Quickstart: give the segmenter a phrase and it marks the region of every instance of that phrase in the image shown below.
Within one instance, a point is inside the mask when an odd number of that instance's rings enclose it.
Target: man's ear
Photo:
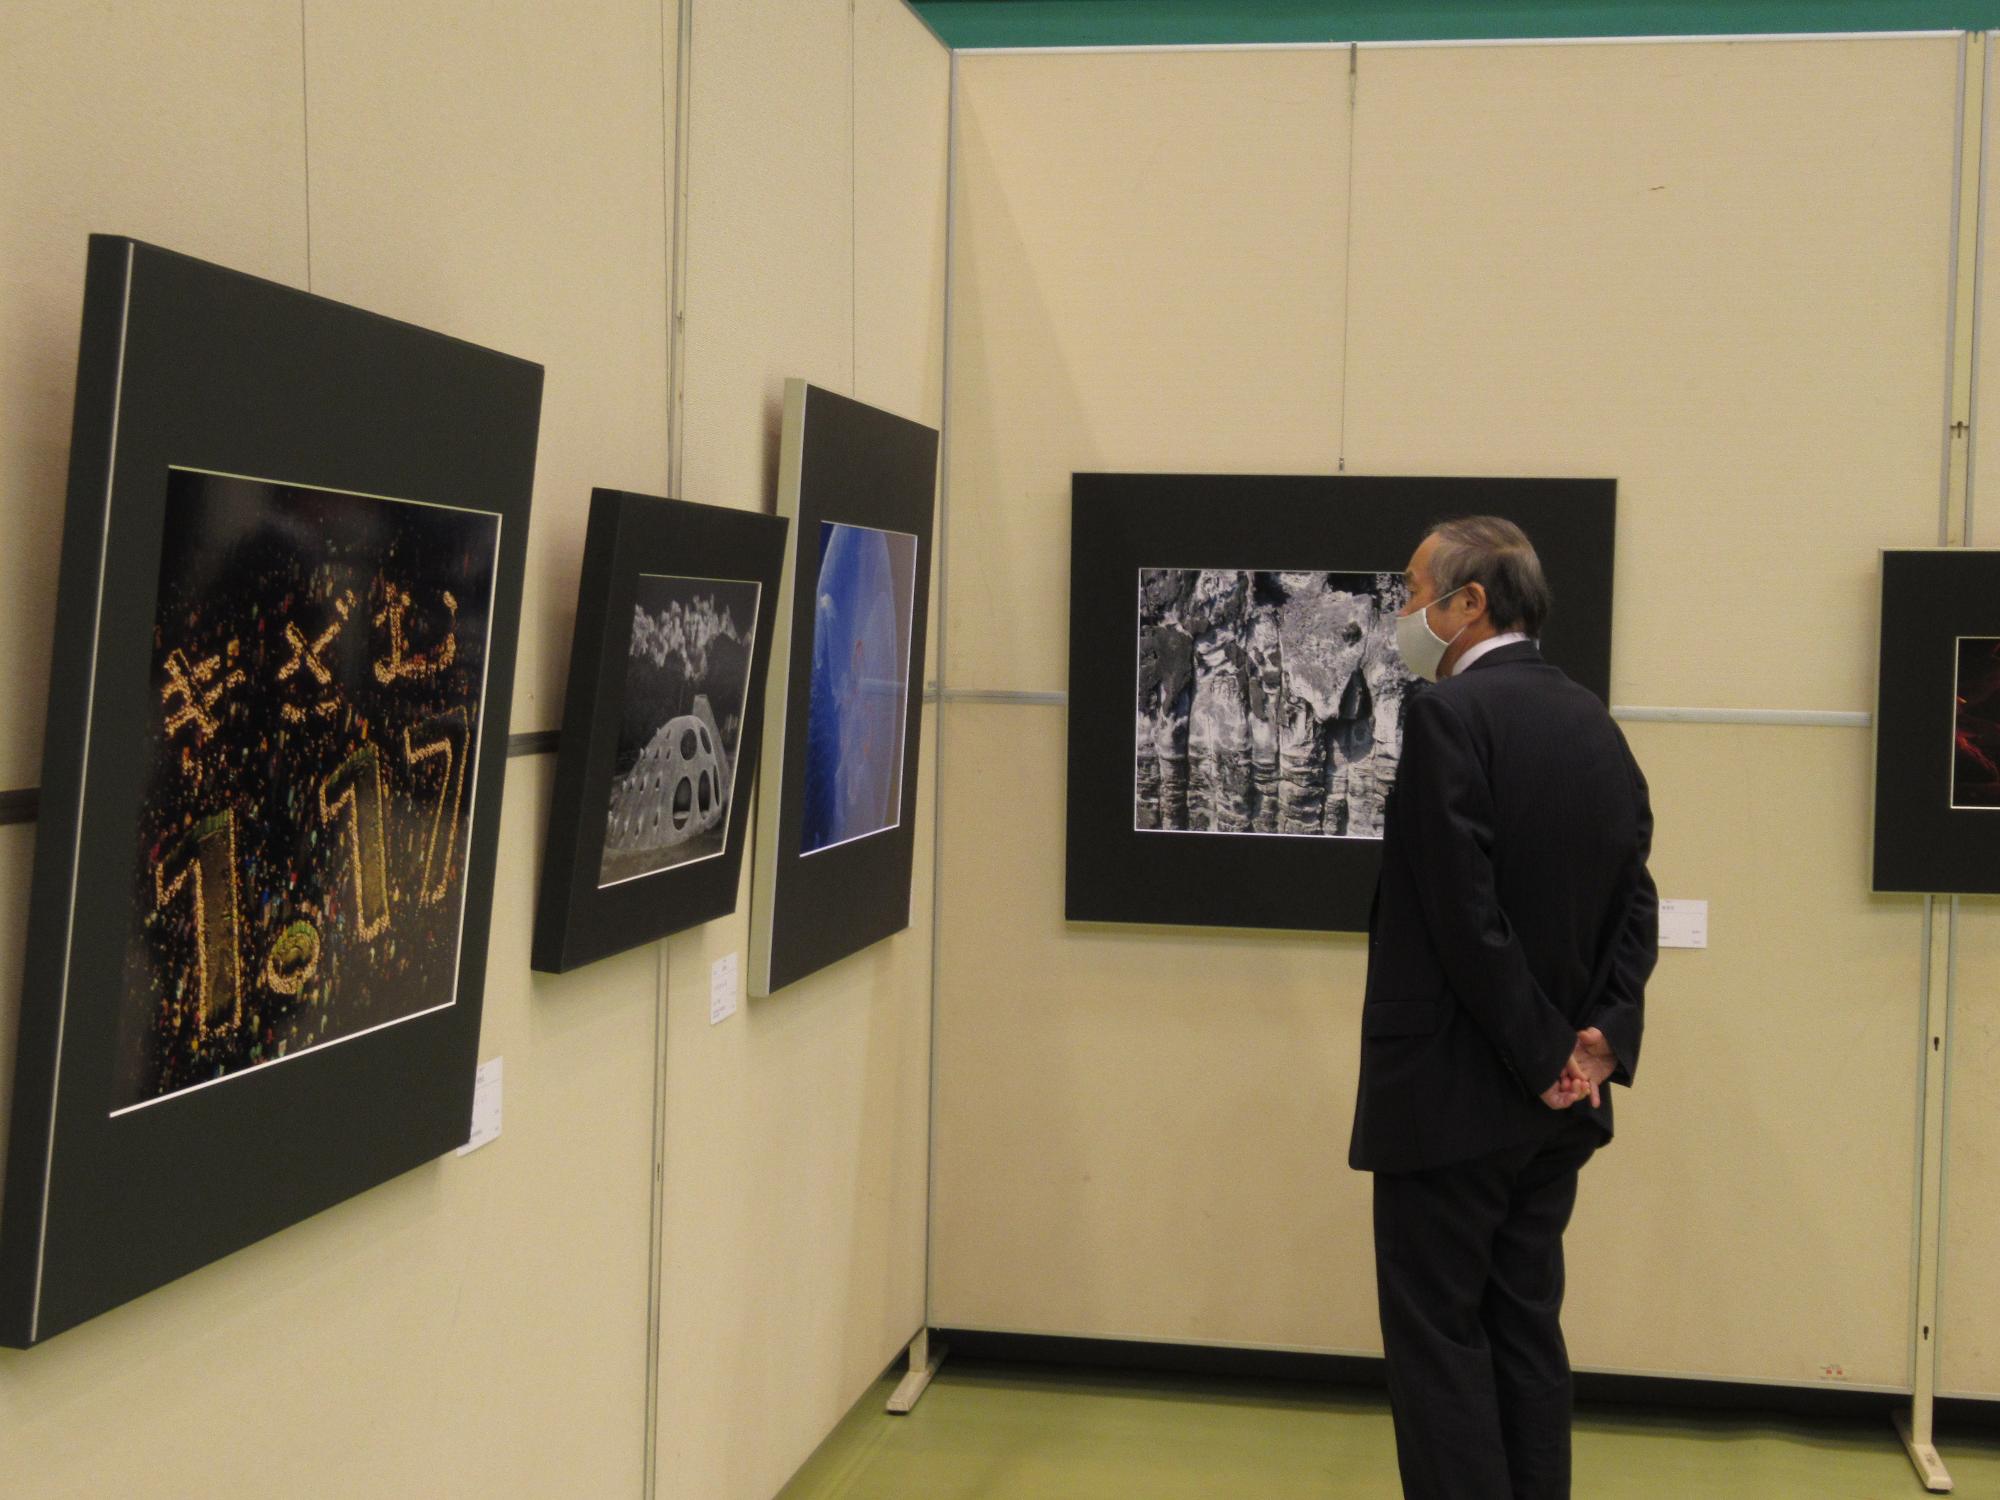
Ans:
[[[1466,585],[1464,595],[1469,613],[1484,614],[1487,609],[1488,601],[1483,585],[1477,582],[1471,582]]]

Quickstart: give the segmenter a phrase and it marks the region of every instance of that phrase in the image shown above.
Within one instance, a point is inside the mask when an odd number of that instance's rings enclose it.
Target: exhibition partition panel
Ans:
[[[658,416],[666,402],[667,215],[661,188],[664,143],[633,144],[639,120],[571,107],[604,79],[637,102],[673,64],[660,39],[673,20],[642,0],[588,0],[557,44],[518,16],[493,26],[474,48],[453,46],[463,28],[455,7],[341,2],[308,9],[313,289],[503,349],[522,349],[551,367],[536,493],[555,502],[533,525],[514,721],[516,731],[554,728],[561,720],[574,591],[591,488],[612,476],[635,489],[663,484],[668,442]],[[503,254],[546,269],[534,296],[519,296],[480,275],[480,262]],[[629,372],[600,353],[615,327],[644,358]],[[435,263],[441,247],[463,247],[472,263],[449,274],[412,270]],[[495,73],[521,79],[509,108]],[[644,124],[658,124],[667,102],[649,99]],[[474,109],[494,111],[474,133],[464,127]],[[592,267],[594,274],[545,275],[551,267]],[[426,143],[415,163],[402,148],[412,137]]]
[[[504,1134],[492,1146],[420,1169],[23,1354],[0,1353],[0,1492],[607,1494],[766,1500],[922,1324],[929,1025],[931,753],[922,764],[917,910],[911,931],[780,996],[709,1025],[710,961],[745,950],[745,915],[557,977],[530,975],[528,945],[589,493],[598,483],[768,510],[782,377],[800,373],[934,424],[941,418],[948,54],[898,0],[815,0],[764,16],[688,0],[592,0],[576,7],[346,4],[83,7],[27,0],[0,13],[0,120],[12,144],[0,158],[5,516],[0,656],[16,695],[0,722],[0,793],[35,787],[86,232],[124,232],[531,358],[548,366],[480,1056],[505,1058]],[[34,828],[32,795],[0,797],[0,1081],[10,1077]],[[202,1412],[260,1412],[257,1444],[224,1443]]]
[[[198,26],[167,6],[56,19],[67,8],[52,4],[9,9],[5,119],[14,145],[0,160],[9,210],[0,221],[0,251],[8,270],[0,289],[11,344],[34,344],[49,356],[0,361],[0,410],[7,414],[8,441],[0,449],[0,479],[8,496],[40,495],[44,503],[7,507],[11,545],[0,550],[0,669],[10,689],[8,711],[0,717],[0,789],[33,787],[40,773],[44,715],[86,239],[90,232],[126,233],[246,272],[304,286],[307,256],[298,19],[251,0],[207,6]],[[0,1026],[1,1046],[12,1047],[12,1026]],[[122,164],[115,174],[95,167],[108,159]]]
[[[663,1364],[659,1411],[663,1493],[692,1499],[771,1496],[923,1323],[935,709],[926,709],[918,787],[912,925],[905,931],[712,1025],[706,1004],[715,960],[748,955],[749,868],[736,915],[674,937],[664,947],[669,995],[662,1319]],[[784,6],[696,5],[689,112],[692,200],[687,227],[680,495],[767,507],[776,483],[784,380],[793,375],[935,426],[941,419],[948,54],[897,0],[865,0],[850,13],[843,0]]]
[[[1711,901],[1710,950],[1665,953],[1654,984],[1650,1051],[1615,1144],[1593,1170],[1572,1236],[1571,1347],[1583,1366],[1813,1383],[1830,1364],[1847,1383],[1899,1387],[1911,1380],[1908,1335],[1923,946],[1921,898],[1869,896],[1870,740],[1864,719],[1812,720],[1872,708],[1880,546],[1936,544],[1944,418],[1959,49],[1956,39],[1365,50],[1358,111],[1348,467],[1491,464],[1543,473],[1552,453],[1620,480],[1621,539],[1613,653],[1613,706],[1773,714],[1768,724],[1626,722],[1655,790],[1661,895]],[[1784,1063],[1723,1084],[1752,1034],[1780,1039]],[[1413,346],[1443,354],[1422,371],[1403,354]]]
[[[1572,1243],[1571,1343],[1580,1366],[1655,1374],[1910,1389],[1923,900],[1868,895],[1869,782],[1877,549],[1938,541],[1961,46],[1953,36],[1753,42],[960,54],[954,177],[931,1323],[937,1326],[1371,1353],[1377,1343],[1366,1180],[1345,1167],[1365,955],[1361,939],[1065,925],[1058,862],[1064,721],[1062,577],[1072,470],[1612,475],[1620,485],[1612,698],[1654,786],[1662,895],[1712,901],[1713,947],[1662,955],[1646,1060],[1615,1145],[1587,1176]]]
[[[1952,1073],[1945,1158],[1946,1204],[1941,1272],[1938,1388],[1941,1394],[2000,1399],[2000,1270],[1993,1265],[1993,1226],[2000,1221],[2000,1101],[1990,1083],[2000,1068],[2000,897],[1966,897],[1957,901],[1954,994],[1951,1021]],[[2000,495],[1988,488],[1987,498],[2000,505]]]
[[[2000,1266],[1992,1252],[1993,1225],[2000,1222],[2000,1090],[1993,1086],[2000,1073],[2000,897],[1967,897],[1955,903],[1956,946],[1950,1019],[1952,1056],[1945,1147],[1945,1209],[1941,1273],[1938,1389],[1944,1394],[2000,1399]],[[1965,541],[1975,547],[2000,548],[2000,324],[1994,316],[2000,308],[1982,274],[2000,261],[2000,178],[1989,166],[1982,184],[1979,267],[1982,273],[1972,390],[1972,468]],[[1989,39],[1986,81],[1987,163],[2000,148],[2000,62]]]
[[[950,507],[944,683],[957,690],[1049,692],[1065,685],[1069,476],[1073,471],[1328,472],[1338,463],[1348,144],[1346,52],[1288,51],[961,56],[955,154],[947,501]]]
[[[0,189],[15,208],[0,219],[0,251],[8,270],[0,285],[0,317],[11,331],[0,367],[0,405],[7,437],[0,444],[0,494],[39,497],[36,505],[9,503],[5,512],[13,544],[0,551],[0,670],[11,685],[8,711],[0,717],[0,789],[33,788],[39,777],[87,234],[115,219],[132,233],[178,243],[192,254],[228,259],[241,269],[302,286],[305,270],[303,129],[296,73],[298,23],[247,1],[215,7],[196,28],[163,9],[118,27],[105,17],[59,28],[43,24],[33,48],[10,45],[6,55],[23,69],[0,108],[19,146],[0,157]],[[0,1079],[11,1079],[34,833],[30,822],[8,822],[0,833]],[[110,152],[131,165],[130,175],[93,174],[86,165]],[[225,120],[206,101],[218,96],[234,100],[235,114]],[[94,69],[92,88],[80,89],[73,80]]]
[[[649,491],[664,484],[666,452],[656,415],[664,401],[667,210],[654,178],[663,172],[674,40],[666,17],[636,0],[598,0],[560,19],[512,13],[469,28],[447,7],[311,5],[305,15],[312,268],[345,296],[472,337],[509,338],[558,370],[547,379],[513,724],[516,733],[559,725],[574,587],[591,485],[608,480]],[[478,1358],[529,1390],[540,1383],[508,1353],[578,1328],[575,1380],[600,1404],[589,1439],[555,1447],[514,1431],[507,1403],[481,1411],[483,1464],[497,1487],[520,1483],[524,1467],[559,1485],[569,1464],[604,1468],[603,1484],[630,1484],[644,1473],[645,1451],[631,1452],[632,1405],[643,1389],[647,1344],[629,1309],[648,1287],[647,1206],[632,1200],[634,1174],[650,1174],[651,1042],[657,969],[644,954],[619,955],[594,976],[557,985],[531,980],[525,966],[553,762],[541,756],[512,763],[507,802],[514,842],[503,844],[493,930],[507,942],[488,961],[500,1009],[487,1022],[480,1055],[504,1059],[506,1134],[480,1166],[504,1180],[486,1188],[492,1256],[524,1300],[547,1288],[533,1335],[500,1319],[478,1329]],[[565,1211],[595,1219],[604,1288],[559,1271],[574,1245],[560,1223]],[[614,106],[593,122],[570,102],[595,82],[612,83]],[[499,1158],[498,1146],[518,1147],[533,1163],[521,1177]],[[600,174],[576,172],[578,161],[615,162]],[[549,1204],[554,1182],[563,1182],[563,1210]],[[661,127],[659,148],[639,133]],[[593,1343],[610,1352],[585,1364]]]
[[[546,384],[513,729],[547,728],[556,720],[583,513],[593,475],[663,486],[666,333],[662,27],[659,5],[596,1],[557,13],[526,7],[494,24],[466,25],[440,7],[357,5],[8,7],[5,18],[8,201],[7,378],[65,389],[6,409],[6,451],[32,453],[33,471],[7,476],[5,514],[25,534],[7,562],[38,582],[8,595],[3,624],[21,707],[6,715],[8,789],[36,784],[49,611],[85,230],[125,232],[556,366]],[[529,981],[526,943],[551,761],[515,759],[503,804],[480,1056],[505,1058],[505,1137],[481,1153],[409,1174],[0,1366],[9,1413],[0,1484],[7,1492],[441,1492],[468,1484],[511,1492],[635,1492],[642,1479],[648,1195],[656,959],[635,954],[566,987]],[[257,1445],[225,1444],[187,1403],[197,1390],[202,1411],[259,1411],[270,1428]],[[21,924],[0,940],[0,1033],[13,1039]],[[6,828],[4,883],[25,881],[35,827]]]
[[[1301,1298],[1311,1266],[1366,1265],[1365,1184],[1341,1171],[1350,1098],[1314,1080],[1354,1076],[1357,1025],[1331,1025],[1325,996],[1361,993],[1361,944],[1349,938],[1063,926],[1062,868],[1068,528],[1071,470],[1327,472],[1338,464],[1347,168],[1347,55],[1324,50],[959,58],[947,464],[938,1023],[931,1322],[946,1326],[1359,1349],[1375,1338],[1371,1298]]]

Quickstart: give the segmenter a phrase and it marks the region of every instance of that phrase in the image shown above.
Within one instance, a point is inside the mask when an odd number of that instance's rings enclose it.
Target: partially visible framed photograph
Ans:
[[[463,1143],[470,1117],[542,377],[539,366],[128,239],[91,237],[0,1251],[0,1341],[27,1346]]]
[[[765,684],[789,523],[784,518],[602,489],[592,494],[562,734],[534,935],[534,968],[561,972],[734,911],[762,736]]]
[[[1892,549],[1883,551],[1877,711],[1875,717],[1875,787],[1872,886],[1877,893],[2000,894],[2000,550],[1952,549]]]
[[[762,997],[909,925],[916,783],[938,448],[937,430],[794,379],[787,383],[777,509],[795,523],[779,614],[789,635],[773,657],[765,731],[763,807],[760,812],[753,884],[749,994]]]
[[[1516,521],[1536,544],[1557,601],[1542,643],[1551,662],[1608,699],[1616,485],[1610,480],[1080,474],[1073,476],[1065,911],[1070,920],[1352,931],[1366,930],[1385,815],[1400,759],[1405,705],[1420,690],[1395,649],[1395,618],[1409,600],[1402,570],[1431,525],[1456,516],[1493,513]]]
[[[1955,712],[1950,806],[1956,811],[2000,809],[2000,635],[1958,636],[1954,642],[1955,683],[1953,693]]]

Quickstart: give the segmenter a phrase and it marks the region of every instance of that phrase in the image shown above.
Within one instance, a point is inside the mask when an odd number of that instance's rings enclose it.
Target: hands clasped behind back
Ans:
[[[1567,1110],[1587,1096],[1595,1107],[1601,1103],[1601,1089],[1616,1067],[1615,1056],[1602,1031],[1594,1027],[1587,1027],[1577,1033],[1577,1046],[1558,1080],[1540,1095],[1542,1102],[1552,1110]]]

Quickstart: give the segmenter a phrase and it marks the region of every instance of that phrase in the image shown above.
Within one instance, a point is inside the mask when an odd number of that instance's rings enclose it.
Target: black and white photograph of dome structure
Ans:
[[[753,648],[760,585],[754,582],[641,574],[637,582],[625,672],[618,745],[608,801],[599,887],[603,888],[721,854],[725,846]]]

